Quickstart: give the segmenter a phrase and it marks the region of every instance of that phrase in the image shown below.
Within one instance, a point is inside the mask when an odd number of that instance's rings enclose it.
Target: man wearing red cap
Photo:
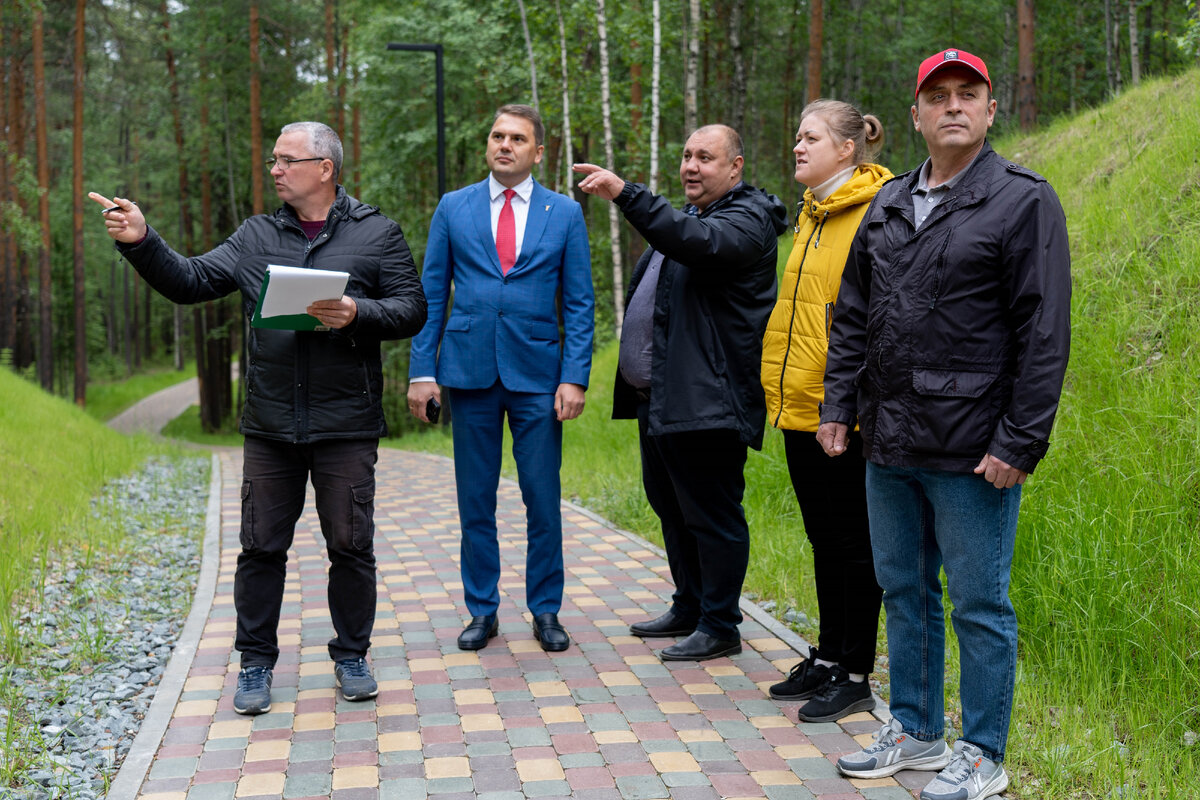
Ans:
[[[1053,190],[1042,176],[998,156],[985,140],[997,109],[984,61],[962,50],[945,50],[921,62],[911,116],[930,153],[923,166],[884,185],[866,214],[848,256],[831,332],[818,439],[831,457],[845,452],[848,429],[859,424],[867,465],[866,488],[875,567],[887,612],[892,717],[869,747],[838,760],[839,771],[853,778],[880,778],[907,769],[940,771],[921,793],[922,800],[977,800],[1003,792],[1009,780],[1002,766],[1012,706],[1018,627],[1008,591],[1021,487],[1046,452],[1069,354],[1070,257],[1063,211]],[[940,574],[944,567],[960,649],[962,732],[951,751],[944,738],[944,622]]]

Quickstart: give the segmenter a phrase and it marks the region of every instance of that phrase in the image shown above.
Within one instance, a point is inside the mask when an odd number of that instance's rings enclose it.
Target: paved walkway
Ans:
[[[795,663],[805,643],[754,606],[745,602],[744,653],[701,663],[661,662],[653,651],[673,641],[629,637],[628,623],[662,613],[672,589],[662,553],[577,507],[563,504],[567,583],[561,619],[574,641],[566,652],[545,654],[533,638],[523,604],[524,514],[516,484],[502,481],[498,514],[502,557],[500,635],[478,653],[459,652],[454,641],[464,623],[452,462],[441,457],[383,449],[378,467],[377,522],[378,608],[371,658],[381,691],[374,701],[347,703],[337,695],[325,643],[332,635],[326,598],[326,561],[311,495],[297,529],[284,601],[272,712],[249,719],[231,710],[237,674],[232,589],[238,546],[241,454],[227,449],[216,453],[206,557],[192,615],[147,720],[108,796],[111,800],[226,800],[230,798],[465,798],[496,800],[567,796],[590,800],[741,797],[906,800],[931,777],[926,773],[900,773],[895,780],[847,781],[832,766],[837,756],[868,742],[880,723],[874,715],[859,714],[837,723],[797,725],[796,704],[771,701],[765,690]]]

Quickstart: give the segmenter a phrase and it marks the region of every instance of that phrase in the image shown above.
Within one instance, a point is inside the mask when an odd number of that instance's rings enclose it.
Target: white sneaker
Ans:
[[[899,721],[894,718],[876,734],[875,742],[859,752],[838,759],[837,768],[845,775],[855,778],[870,779],[886,777],[905,769],[922,770],[940,770],[950,763],[951,753],[944,740],[940,739],[932,742],[922,742],[905,733]]]
[[[950,762],[925,788],[920,795],[920,800],[979,800],[1002,792],[1008,787],[1008,777],[1002,765],[984,756],[978,747],[959,739],[955,744]]]

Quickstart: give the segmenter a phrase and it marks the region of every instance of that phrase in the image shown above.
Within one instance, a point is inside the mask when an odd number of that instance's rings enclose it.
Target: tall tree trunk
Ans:
[[[597,0],[597,18],[601,67],[601,92],[602,114],[605,144],[606,168],[612,171],[615,167],[614,150],[611,119],[610,77],[607,41],[607,25],[605,9],[605,0]],[[613,286],[614,314],[616,336],[619,340],[623,322],[624,304],[623,269],[620,241],[620,221],[615,203],[608,203]]]
[[[16,281],[14,236],[0,229],[0,354],[7,353],[6,360],[12,359],[15,338],[15,287]],[[0,129],[5,147],[3,155],[0,159],[0,194],[5,188],[13,185],[8,173],[8,161],[11,152],[10,83],[12,78],[9,60],[5,46],[7,42],[7,27],[4,19],[0,16],[0,106],[3,110],[3,115],[0,119]]]
[[[806,103],[811,102],[821,97],[822,74],[823,34],[823,0],[811,0],[810,7],[809,32],[809,46],[807,68]]]
[[[1117,43],[1117,33],[1113,25],[1113,15],[1112,0],[1104,0],[1105,49],[1106,63],[1106,72],[1110,94],[1115,94],[1119,89],[1119,71],[1117,67],[1119,62],[1116,51]]]
[[[339,137],[343,142],[343,147],[346,140],[346,122],[345,118],[347,86],[346,75],[348,60],[349,26],[338,25],[339,40],[338,77],[337,83],[336,128]]]
[[[250,0],[249,17],[249,42],[250,76],[249,98],[252,189],[252,213],[259,214],[264,211],[263,181],[264,161],[262,152],[261,87],[261,65],[259,55],[260,33],[258,0]]]
[[[361,197],[361,101],[358,96],[359,71],[357,66],[352,68],[353,84],[352,117],[352,132],[353,192],[356,197]]]
[[[36,129],[37,174],[40,193],[39,200],[39,216],[41,225],[42,245],[39,255],[39,349],[37,361],[37,371],[42,388],[49,393],[53,391],[53,356],[51,247],[52,243],[49,201],[49,166],[43,35],[44,17],[42,7],[39,3],[34,10],[32,37],[33,49],[35,119]]]
[[[81,407],[86,404],[87,367],[86,290],[83,219],[84,208],[83,149],[83,112],[85,65],[85,24],[86,0],[77,0],[76,5],[74,64],[73,196],[74,317],[75,325],[74,337],[75,353],[74,376],[74,402]]]
[[[746,92],[747,84],[744,49],[742,45],[741,31],[745,0],[733,0],[729,12],[729,49],[733,64],[733,74],[731,83],[730,112],[730,125],[740,133],[744,132]]]
[[[336,61],[334,8],[335,0],[324,0],[324,19],[326,74],[326,87],[329,104],[328,124],[332,128],[337,129],[337,120]]]
[[[688,31],[685,71],[684,96],[684,135],[688,137],[698,126],[698,77],[700,46],[700,32],[702,16],[700,0],[689,0]]]
[[[193,228],[190,213],[187,160],[183,134],[182,107],[173,49],[170,34],[170,19],[167,0],[161,0],[160,9],[162,21],[169,94],[178,162],[179,222],[184,256],[194,255]],[[182,348],[183,342],[182,319],[182,309],[176,304],[174,311],[175,340],[174,353],[175,368],[180,371],[184,366]],[[201,384],[201,398],[203,398],[203,384],[205,377],[202,359],[198,358],[197,367]],[[196,337],[200,339],[202,332],[197,325]]]
[[[662,43],[661,22],[661,0],[652,0],[652,27],[653,33],[652,58],[650,153],[648,187],[651,193],[656,193],[657,187],[660,126],[661,78],[661,47]]]
[[[565,193],[569,192],[573,182],[573,175],[572,168],[573,156],[572,143],[567,51],[564,20],[562,15],[560,0],[555,0],[555,7],[559,29],[560,63],[562,82],[562,133],[563,161],[563,182],[559,190]]]
[[[517,0],[525,43],[530,73],[531,97],[531,105],[536,109],[540,109],[540,105],[535,57],[532,41],[529,28],[524,0]],[[538,180],[544,184],[545,180],[546,162],[544,158],[537,166],[538,174]]]
[[[1138,5],[1137,0],[1128,0],[1129,39],[1130,53],[1131,84],[1135,86],[1139,85],[1141,72],[1140,55],[1140,44],[1138,40],[1138,28],[1139,22],[1137,16]]]
[[[1017,0],[1018,30],[1018,69],[1019,77],[1018,110],[1020,129],[1027,131],[1032,130],[1036,123],[1037,113],[1035,61],[1035,21],[1034,0]]]

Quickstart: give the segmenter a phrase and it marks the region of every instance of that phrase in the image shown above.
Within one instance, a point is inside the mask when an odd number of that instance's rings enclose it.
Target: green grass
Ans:
[[[214,433],[208,433],[203,430],[200,417],[200,406],[194,404],[185,412],[168,423],[161,432],[164,437],[210,446],[242,447],[244,437],[237,431],[237,419],[230,420],[227,429]]]
[[[145,397],[195,376],[195,362],[188,362],[182,371],[164,367],[141,373],[126,379],[89,382],[87,389],[86,412],[95,419],[105,421],[111,419]]]
[[[164,446],[139,437],[126,437],[105,427],[68,401],[45,394],[38,387],[6,370],[0,370],[0,465],[5,477],[0,482],[0,654],[6,659],[16,659],[13,610],[16,602],[36,596],[41,578],[39,567],[57,550],[70,550],[76,560],[84,560],[92,548],[106,546],[116,534],[90,512],[90,503],[106,481],[134,470],[151,454],[165,451]]]

